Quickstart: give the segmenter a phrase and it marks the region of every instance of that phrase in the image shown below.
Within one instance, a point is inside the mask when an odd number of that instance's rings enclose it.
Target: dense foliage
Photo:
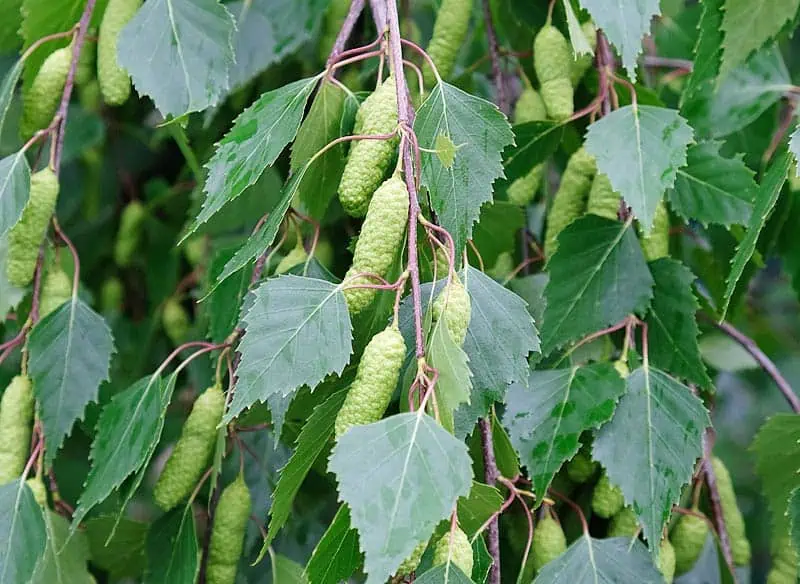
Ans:
[[[791,387],[800,384],[800,132],[796,121],[798,0],[129,0],[5,0],[0,15],[0,583],[371,584],[796,583],[800,574],[800,398]]]

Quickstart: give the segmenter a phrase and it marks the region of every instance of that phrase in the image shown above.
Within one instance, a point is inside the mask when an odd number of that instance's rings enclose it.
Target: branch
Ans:
[[[386,2],[387,12],[387,22],[389,29],[389,52],[391,68],[395,77],[398,109],[398,122],[404,138],[401,142],[401,153],[405,180],[409,193],[408,248],[408,267],[411,277],[416,346],[416,355],[418,359],[424,358],[425,351],[423,339],[422,318],[422,306],[417,245],[417,222],[421,212],[418,197],[416,181],[414,148],[416,144],[416,138],[412,129],[415,113],[410,100],[403,64],[401,40],[396,2],[390,0]]]
[[[782,375],[773,362],[757,345],[753,340],[726,321],[718,322],[701,313],[704,318],[714,324],[718,328],[742,346],[756,361],[763,370],[770,376],[789,404],[792,409],[795,413],[800,413],[800,400],[788,382]]]
[[[504,74],[501,68],[497,37],[494,28],[489,0],[482,0],[482,5],[487,36],[489,52],[491,62],[492,74],[496,92],[496,102],[501,112],[508,116],[510,113],[510,105],[508,100]]]
[[[370,0],[371,10],[376,29],[380,35],[386,27],[387,19],[386,0]]]
[[[495,485],[500,474],[496,462],[493,444],[493,439],[491,423],[488,419],[483,418],[479,420],[479,426],[481,437],[482,450],[484,465],[484,474],[486,483],[493,486]],[[489,553],[492,557],[492,564],[490,568],[487,584],[500,584],[500,559],[499,536],[499,527],[498,518],[496,515],[489,524],[487,536],[487,546]]]
[[[75,75],[79,58],[86,36],[93,10],[95,6],[96,0],[87,0],[83,13],[78,24],[78,28],[72,51],[72,58],[60,104],[56,117],[58,121],[56,145],[52,158],[55,173],[58,173],[60,165],[63,148],[64,137],[67,119],[67,111],[73,88]]]
[[[645,67],[678,69],[691,72],[693,69],[693,62],[689,60],[673,58],[660,57],[656,56],[647,55],[643,57],[643,63]]]
[[[711,456],[712,430],[708,429],[704,438],[704,449],[703,466],[706,484],[709,492],[709,496],[723,555],[730,572],[735,578],[735,574],[732,556],[731,545],[724,517],[717,483],[711,462]]]
[[[365,0],[352,0],[349,11],[336,38],[330,54],[326,63],[326,67],[330,67],[337,59],[342,52],[351,34],[355,24],[364,8]]]

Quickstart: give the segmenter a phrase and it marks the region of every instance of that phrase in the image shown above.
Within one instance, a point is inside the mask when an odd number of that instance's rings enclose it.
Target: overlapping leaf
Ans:
[[[32,584],[94,584],[95,581],[88,569],[88,563],[90,556],[89,546],[85,534],[79,532],[70,537],[70,526],[67,519],[50,510],[46,510],[43,515],[48,537],[45,554],[37,566]]]
[[[458,567],[451,563],[435,566],[414,580],[416,584],[474,584],[472,580],[459,569]]]
[[[229,88],[228,73],[235,60],[231,40],[235,28],[232,16],[217,0],[148,0],[120,33],[117,45],[118,63],[128,71],[138,92],[150,97],[163,116],[179,116],[189,112],[201,111],[217,103]]]
[[[643,313],[651,299],[653,280],[645,262],[638,240],[630,223],[623,223],[606,219],[593,215],[587,215],[570,224],[558,237],[559,247],[548,264],[549,280],[544,292],[547,300],[542,328],[542,343],[545,354],[565,343],[618,322],[632,313]]]
[[[29,198],[30,184],[30,169],[23,151],[19,151],[0,160],[0,237],[6,234],[17,222]],[[0,131],[2,129],[2,118],[0,117]],[[0,102],[0,116],[2,115],[2,106]]]
[[[29,373],[32,379],[44,432],[46,446],[45,459],[48,465],[53,461],[64,439],[70,432],[75,421],[82,418],[87,404],[97,400],[99,385],[108,378],[111,358],[114,351],[113,337],[104,319],[77,297],[73,297],[56,310],[37,323],[31,333],[29,343]]]
[[[452,436],[428,415],[418,412],[395,415],[375,423],[351,428],[339,438],[330,458],[329,469],[337,475],[340,498],[350,506],[352,524],[358,530],[361,549],[365,553],[366,584],[382,584],[408,556],[418,543],[429,538],[438,522],[450,515],[458,498],[468,494],[471,486],[471,464],[466,445]]]
[[[503,154],[504,173],[509,182],[524,176],[535,166],[545,161],[549,155],[553,153],[561,143],[564,132],[564,125],[549,121],[533,121],[513,126],[514,140],[514,145],[506,149]]]
[[[728,226],[732,224],[746,224],[751,214],[756,184],[753,179],[754,173],[744,163],[741,157],[725,158],[719,153],[720,143],[712,142],[704,142],[689,147],[687,154],[687,166],[678,170],[674,187],[669,194],[670,202],[673,209],[684,218],[696,220],[705,224],[714,223]]]
[[[702,454],[703,433],[710,422],[708,414],[701,401],[689,389],[667,374],[648,366],[646,362],[643,366],[632,372],[627,379],[627,391],[620,401],[613,419],[599,430],[593,445],[593,457],[603,465],[611,482],[621,488],[627,504],[633,507],[643,527],[643,532],[653,555],[657,556],[663,526],[669,519],[673,505],[678,502],[682,489],[692,478],[696,461]]]
[[[288,395],[304,384],[314,388],[329,373],[341,373],[348,361],[351,351],[351,323],[343,293],[335,285],[325,281],[289,275],[267,281],[253,291],[253,301],[243,318],[245,333],[239,347],[241,361],[237,370],[238,379],[234,396],[224,420],[229,421],[245,408],[274,394]]]
[[[471,379],[472,375],[468,362],[467,356],[463,349],[454,342],[443,320],[439,320],[434,325],[427,344],[427,353],[432,367],[436,368],[438,375],[436,387],[436,394],[437,404],[443,425],[450,430],[454,428],[453,413],[461,403],[469,402],[472,385]]]
[[[454,238],[457,256],[461,253],[467,239],[471,238],[473,225],[479,216],[481,206],[492,199],[492,183],[503,175],[501,155],[504,148],[513,143],[514,137],[508,122],[496,106],[446,83],[442,82],[434,88],[417,113],[414,127],[421,149],[435,150],[440,135],[446,138],[458,148],[452,165],[445,166],[435,152],[422,151],[422,183],[429,191],[432,203],[441,223]]]
[[[363,558],[359,548],[358,532],[350,525],[350,513],[347,505],[341,505],[334,518],[314,550],[308,562],[305,572],[309,584],[337,584],[350,578],[362,563]]]
[[[703,93],[703,88],[708,87],[712,90],[719,70],[722,50],[722,32],[721,25],[723,0],[705,0],[702,4],[702,14],[698,26],[699,32],[694,49],[694,58],[693,67],[680,98],[681,110],[685,103],[693,101],[698,92]]]
[[[146,545],[148,567],[143,584],[194,584],[199,566],[199,550],[195,526],[194,516],[191,506],[179,506],[152,523],[147,536]]]
[[[608,175],[615,191],[619,192],[640,222],[645,231],[649,231],[658,205],[665,191],[673,185],[679,168],[685,165],[687,160],[687,146],[692,141],[693,131],[677,111],[656,106],[639,106],[634,104],[622,107],[589,126],[586,136],[585,147],[596,158],[598,170]]]
[[[37,564],[45,552],[47,540],[47,533],[41,510],[30,489],[23,480],[19,479],[0,486],[0,584],[17,584],[30,581]]]
[[[756,467],[770,511],[774,533],[785,534],[789,528],[790,522],[787,512],[787,503],[793,490],[800,485],[800,416],[786,413],[773,416],[760,428],[751,447],[756,459]]]
[[[0,86],[0,135],[2,135],[5,119],[14,96],[15,89],[23,70],[24,61],[18,59],[13,66],[8,70]]]
[[[618,400],[625,389],[625,384],[611,363],[597,363],[581,368],[557,369],[531,372],[527,388],[519,384],[513,384],[507,392],[504,425],[508,428],[512,443],[520,455],[522,464],[526,466],[536,494],[540,496],[544,495],[555,474],[564,462],[576,454],[580,446],[579,438],[582,432],[600,427],[611,418]]]
[[[737,248],[736,253],[731,264],[731,271],[727,280],[722,309],[720,318],[724,319],[736,286],[753,254],[760,234],[780,195],[781,189],[787,177],[791,161],[791,157],[788,153],[784,153],[775,160],[763,179],[756,193],[754,209],[747,227],[747,231]]]

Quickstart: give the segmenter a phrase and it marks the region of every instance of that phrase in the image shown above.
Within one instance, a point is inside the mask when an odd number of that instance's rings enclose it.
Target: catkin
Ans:
[[[97,73],[101,91],[105,102],[110,105],[120,105],[128,99],[131,89],[131,81],[127,71],[120,66],[117,56],[118,39],[120,32],[141,7],[142,0],[109,0],[100,25],[97,52]]]

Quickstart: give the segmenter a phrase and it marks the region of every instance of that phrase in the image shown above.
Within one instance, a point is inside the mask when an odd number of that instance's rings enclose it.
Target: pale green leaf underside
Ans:
[[[42,516],[42,512],[31,491],[22,480],[18,479],[0,486],[0,584],[16,584],[29,581],[39,560],[45,552],[47,540],[46,527]]]
[[[23,151],[19,151],[0,160],[0,237],[4,236],[18,221],[29,198],[30,184],[30,169]],[[0,131],[2,128],[2,121],[0,117]],[[2,110],[0,110],[0,116],[2,116]]]

